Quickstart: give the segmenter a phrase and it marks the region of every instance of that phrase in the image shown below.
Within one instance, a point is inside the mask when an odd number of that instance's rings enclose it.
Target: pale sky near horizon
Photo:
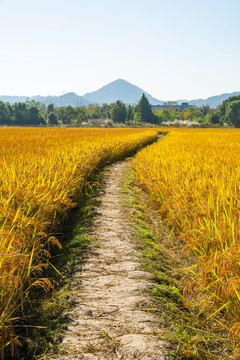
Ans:
[[[240,90],[240,48],[238,39],[240,34],[240,0],[234,0],[81,0],[0,0],[0,95],[58,95],[72,91],[80,95],[95,90],[121,77],[161,100],[191,99],[204,98],[211,96]]]

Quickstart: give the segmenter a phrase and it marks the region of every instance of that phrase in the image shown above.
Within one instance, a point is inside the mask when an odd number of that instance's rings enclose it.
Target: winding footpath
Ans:
[[[123,200],[126,196],[121,187],[121,181],[128,167],[127,162],[121,162],[112,166],[105,174],[105,185],[99,196],[100,204],[93,223],[92,236],[97,247],[93,247],[86,262],[80,270],[75,273],[73,280],[73,289],[70,301],[74,301],[75,305],[68,314],[71,320],[67,330],[63,334],[63,340],[60,354],[52,356],[51,359],[111,360],[119,359],[124,360],[138,359],[145,360],[166,360],[167,348],[167,343],[158,339],[158,334],[161,333],[158,316],[139,309],[153,307],[148,290],[152,286],[149,273],[142,271],[139,261],[140,254],[137,250],[133,238],[133,229],[131,225],[131,216],[124,207]]]

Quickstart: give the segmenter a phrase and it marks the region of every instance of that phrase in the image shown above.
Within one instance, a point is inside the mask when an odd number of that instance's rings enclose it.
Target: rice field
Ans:
[[[58,224],[67,217],[69,209],[80,203],[84,195],[89,189],[89,184],[101,166],[129,156],[135,151],[156,138],[158,134],[155,130],[133,129],[98,129],[24,128],[0,128],[0,273],[0,350],[2,357],[5,345],[10,345],[13,354],[15,346],[19,345],[19,340],[14,334],[14,324],[17,319],[16,314],[26,301],[31,302],[31,289],[37,286],[47,290],[51,288],[51,282],[46,278],[41,278],[42,271],[48,266],[52,246],[62,247],[57,238],[51,235]]]
[[[229,338],[235,340],[239,348],[240,332],[240,194],[240,130],[234,129],[170,129],[167,135],[157,143],[147,147],[138,153],[133,161],[133,166],[136,180],[148,193],[156,209],[166,224],[172,229],[184,246],[184,251],[190,251],[195,259],[195,263],[188,270],[192,275],[192,281],[185,287],[185,296],[203,309],[208,309],[210,317],[219,322],[217,314],[221,313],[229,320],[227,328],[229,332]]]
[[[13,353],[20,340],[14,334],[14,325],[17,320],[17,313],[27,302],[31,302],[31,292],[36,286],[48,290],[52,286],[50,280],[41,276],[43,270],[49,266],[52,247],[62,247],[57,238],[52,235],[58,224],[67,218],[70,209],[79,204],[90,188],[96,174],[102,166],[124,158],[154,140],[158,134],[156,130],[134,129],[118,129],[0,128],[0,308],[0,350],[3,356],[4,348],[9,345]],[[136,180],[148,193],[156,210],[184,246],[184,251],[192,253],[196,263],[186,270],[192,274],[192,279],[185,288],[185,295],[188,300],[209,311],[209,319],[219,322],[218,314],[225,315],[228,321],[219,325],[226,327],[229,332],[229,338],[236,342],[238,351],[240,340],[240,191],[240,129],[168,129],[168,134],[158,142],[139,151],[132,162]]]

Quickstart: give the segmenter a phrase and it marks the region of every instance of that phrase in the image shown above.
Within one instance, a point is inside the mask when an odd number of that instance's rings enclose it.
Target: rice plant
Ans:
[[[185,246],[185,251],[189,251],[195,255],[196,262],[189,270],[193,274],[192,281],[185,287],[185,296],[191,297],[191,301],[211,311],[209,317],[215,318],[218,313],[225,314],[230,324],[230,339],[235,339],[237,346],[237,352],[240,342],[240,198],[240,130],[234,129],[170,129],[167,136],[157,143],[144,149],[138,153],[133,162],[136,180],[149,194],[155,207],[168,226],[172,227]]]
[[[41,273],[49,265],[47,259],[51,257],[51,246],[61,247],[59,241],[51,235],[58,224],[67,217],[68,210],[80,202],[85,192],[89,190],[89,181],[93,180],[95,174],[103,165],[123,158],[130,155],[143,145],[152,141],[157,137],[158,133],[153,130],[129,129],[94,129],[28,128],[0,128],[0,291],[0,353],[3,358],[5,346],[9,345],[13,354],[20,341],[14,334],[14,326],[17,310],[23,308],[23,304],[31,300],[31,290],[35,287],[40,287],[47,291],[52,286],[49,279],[41,277]]]

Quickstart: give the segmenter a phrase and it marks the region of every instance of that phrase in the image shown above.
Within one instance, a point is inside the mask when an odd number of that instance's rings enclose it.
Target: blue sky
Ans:
[[[0,95],[59,95],[65,92],[73,91],[80,95],[95,90],[116,79],[122,78],[142,88],[156,98],[164,100],[204,98],[226,92],[240,91],[240,48],[239,44],[240,26],[239,16],[240,12],[240,0],[234,0],[88,0],[0,0]]]

